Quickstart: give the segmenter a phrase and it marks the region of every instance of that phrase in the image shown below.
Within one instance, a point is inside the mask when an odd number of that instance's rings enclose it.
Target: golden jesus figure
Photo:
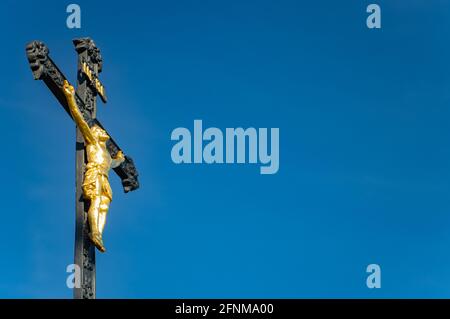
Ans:
[[[105,252],[102,236],[110,203],[112,200],[112,191],[109,183],[108,176],[110,168],[114,168],[120,165],[125,159],[122,150],[118,152],[115,158],[112,158],[106,148],[106,142],[110,138],[106,131],[97,125],[90,128],[88,124],[83,117],[77,105],[75,98],[75,89],[65,80],[63,90],[66,97],[71,115],[82,134],[84,138],[86,147],[87,161],[83,184],[83,196],[90,201],[90,206],[88,212],[88,220],[90,227],[90,237],[95,246],[102,252]]]

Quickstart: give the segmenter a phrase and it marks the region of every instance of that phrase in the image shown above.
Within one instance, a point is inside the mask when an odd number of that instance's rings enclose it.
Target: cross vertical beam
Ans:
[[[85,169],[87,163],[85,150],[84,139],[79,129],[76,127],[76,202],[75,253],[75,264],[80,267],[80,288],[74,288],[74,299],[95,299],[96,295],[96,272],[95,247],[89,237],[89,227],[88,218],[89,202],[84,199],[82,187]],[[99,52],[92,40],[88,39],[76,39],[74,42],[78,55],[77,88],[76,93],[84,104],[84,113],[88,115],[90,119],[95,119],[96,115],[96,92],[92,89],[92,85],[83,70],[83,65],[87,65],[93,72],[95,76],[98,76],[98,64],[101,63]]]

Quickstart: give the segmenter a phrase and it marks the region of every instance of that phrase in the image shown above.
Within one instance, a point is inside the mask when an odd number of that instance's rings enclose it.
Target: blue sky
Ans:
[[[108,253],[98,256],[97,293],[99,298],[258,297],[315,298],[450,297],[450,62],[450,1],[377,1],[382,10],[382,30],[370,30],[365,26],[367,1],[239,1],[157,1],[137,2],[77,1],[82,10],[82,29],[72,31],[65,26],[67,1],[1,1],[0,10],[2,76],[0,80],[0,103],[2,154],[0,257],[0,298],[71,298],[72,292],[65,286],[67,265],[73,262],[74,228],[74,126],[42,82],[33,80],[25,55],[25,44],[38,38],[49,46],[51,57],[73,83],[76,75],[76,55],[71,40],[80,36],[91,36],[101,50],[105,62],[101,79],[107,89],[109,102],[99,106],[98,117],[138,166],[142,189],[123,195],[118,177],[110,175],[115,195],[104,237]],[[274,175],[260,175],[258,165],[175,165],[170,158],[172,130],[178,127],[193,128],[193,120],[202,118],[204,127],[280,127],[280,171]],[[382,270],[382,289],[371,290],[366,287],[366,265],[378,263]]]

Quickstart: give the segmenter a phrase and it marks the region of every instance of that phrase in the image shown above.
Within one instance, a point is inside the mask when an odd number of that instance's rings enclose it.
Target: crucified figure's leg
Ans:
[[[95,235],[99,233],[98,226],[98,222],[97,224],[98,219],[100,203],[100,196],[95,196],[97,197],[92,198],[90,202],[90,206],[88,212],[88,217],[90,228],[92,234]]]
[[[98,220],[98,229],[100,233],[100,236],[102,236],[106,221],[106,218],[108,211],[110,203],[110,199],[106,196],[101,196],[100,202],[100,206]]]
[[[102,196],[95,196],[95,197],[91,199],[90,207],[88,213],[88,219],[90,227],[91,232],[90,236],[92,241],[99,250],[103,252],[105,251],[101,237],[101,233],[98,226],[100,211],[101,204],[101,200]]]

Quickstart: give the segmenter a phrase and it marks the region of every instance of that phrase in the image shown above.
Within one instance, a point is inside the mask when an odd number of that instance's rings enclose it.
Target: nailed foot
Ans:
[[[103,243],[100,233],[91,233],[90,236],[91,240],[97,248],[99,251],[103,252],[107,251],[106,250]]]

